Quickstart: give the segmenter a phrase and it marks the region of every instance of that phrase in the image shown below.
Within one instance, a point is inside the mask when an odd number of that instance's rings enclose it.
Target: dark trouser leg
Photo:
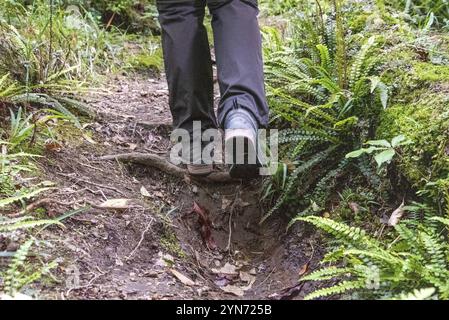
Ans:
[[[206,0],[177,1],[171,0],[158,0],[159,19],[162,29],[162,41],[166,73],[169,89],[169,102],[175,128],[182,128],[192,132],[192,121],[201,121],[202,129],[216,128],[216,120],[213,108],[213,86],[212,65],[206,29],[203,24]]]
[[[222,127],[227,113],[238,105],[252,112],[261,127],[266,127],[268,120],[268,107],[265,94],[261,37],[257,15],[258,15],[257,0],[208,0],[209,7],[213,17],[212,24],[214,33],[215,49],[218,71],[218,78],[220,86],[221,100],[218,112],[219,123]]]

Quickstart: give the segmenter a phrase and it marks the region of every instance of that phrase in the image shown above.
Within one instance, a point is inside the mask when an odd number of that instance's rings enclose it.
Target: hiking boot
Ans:
[[[259,171],[260,163],[258,159],[257,137],[258,123],[251,113],[245,109],[239,108],[230,111],[227,115],[224,122],[225,136],[225,159],[226,163],[231,165],[229,173],[232,178],[250,179],[259,176]]]

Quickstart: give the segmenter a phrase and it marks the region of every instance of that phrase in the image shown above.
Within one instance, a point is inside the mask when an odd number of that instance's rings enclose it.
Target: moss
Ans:
[[[160,245],[166,250],[170,253],[180,258],[185,258],[186,256],[185,252],[183,250],[180,245],[175,233],[173,231],[169,226],[164,226],[163,230],[163,234],[161,238],[160,239]]]
[[[366,13],[365,14],[361,13],[360,15],[354,16],[354,18],[349,21],[348,22],[348,28],[354,33],[358,33],[363,31],[366,26],[368,18],[371,15]]]
[[[449,82],[449,66],[441,65],[436,65],[429,63],[420,62],[414,64],[414,73],[416,77],[419,81],[440,82],[445,82],[445,81]]]
[[[395,136],[403,134],[413,141],[412,145],[404,146],[399,161],[402,172],[409,181],[416,186],[421,188],[428,182],[446,178],[449,173],[449,98],[444,95],[433,93],[428,94],[421,92],[416,95],[422,97],[418,102],[411,104],[397,104],[392,106],[385,111],[381,118],[380,125],[377,131],[377,135],[379,139],[391,139]]]
[[[129,58],[128,62],[132,69],[140,71],[160,71],[163,66],[163,61],[162,54],[161,50],[157,50],[153,53],[146,53],[142,52]]]

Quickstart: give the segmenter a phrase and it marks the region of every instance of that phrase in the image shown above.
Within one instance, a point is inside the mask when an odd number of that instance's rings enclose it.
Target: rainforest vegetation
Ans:
[[[252,229],[281,220],[286,222],[277,232],[293,234],[299,229],[318,235],[311,240],[320,251],[297,274],[297,283],[311,286],[301,299],[449,299],[449,0],[281,0],[259,0],[260,24],[262,30],[266,88],[270,109],[270,127],[279,129],[279,159],[276,175],[262,178],[257,187],[257,200],[261,208]],[[0,292],[4,298],[21,297],[56,298],[47,292],[63,285],[67,278],[66,250],[54,250],[60,246],[73,251],[65,242],[65,233],[82,225],[81,233],[92,232],[83,216],[94,210],[117,208],[117,203],[97,204],[114,197],[101,195],[105,182],[71,177],[60,167],[79,173],[97,164],[75,156],[82,153],[87,159],[113,153],[121,146],[144,153],[150,151],[136,143],[104,138],[114,127],[101,126],[106,116],[95,107],[110,99],[111,79],[126,81],[144,76],[146,83],[135,91],[149,111],[156,103],[168,111],[165,89],[149,85],[164,82],[164,69],[155,1],[149,0],[1,0],[0,10]],[[153,192],[161,199],[173,191],[137,187],[137,192],[121,189],[120,182],[108,186],[117,198],[142,198],[158,220],[159,246],[181,261],[189,261],[189,254],[172,227],[176,223],[167,207],[180,207],[169,201],[152,202]],[[84,182],[86,188],[100,187],[94,198],[73,198],[79,190],[66,187]],[[127,258],[139,255],[145,234],[140,230]],[[73,290],[81,292],[106,273],[99,274]],[[124,170],[122,163],[110,162],[120,170]],[[126,168],[126,176],[132,177],[133,169]],[[157,135],[152,146],[162,143]],[[164,185],[179,185],[171,180]],[[271,298],[267,293],[257,298]],[[92,290],[85,297],[95,296]],[[295,242],[303,239],[296,234]]]

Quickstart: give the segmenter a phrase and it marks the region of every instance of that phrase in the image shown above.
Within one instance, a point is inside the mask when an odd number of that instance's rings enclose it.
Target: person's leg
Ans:
[[[212,164],[203,162],[202,155],[203,145],[201,141],[201,133],[205,130],[218,127],[213,106],[213,79],[212,62],[206,28],[203,23],[205,12],[206,0],[156,0],[159,13],[159,19],[162,30],[162,40],[165,68],[169,92],[169,102],[173,120],[174,129],[184,129],[190,132],[191,139],[189,151],[185,150],[184,159],[187,163],[188,172],[193,175],[208,175],[212,170]],[[200,121],[199,130],[193,128],[199,128],[193,125],[194,121]]]
[[[250,178],[258,175],[261,156],[257,138],[257,128],[267,127],[269,110],[265,95],[261,35],[258,23],[258,5],[257,0],[208,0],[209,7],[213,18],[212,25],[214,33],[215,49],[221,97],[218,113],[218,118],[220,126],[225,129],[225,160],[228,164],[232,164],[230,171],[231,176],[237,178]]]
[[[215,50],[221,96],[221,100],[218,111],[219,124],[223,127],[229,111],[239,107],[248,110],[257,121],[259,127],[267,127],[269,111],[265,95],[261,35],[258,22],[258,0],[208,0],[209,7],[213,17],[212,24],[214,34]]]
[[[192,132],[193,121],[201,121],[203,130],[216,127],[216,120],[213,107],[213,81],[212,64],[207,33],[203,23],[206,1],[202,0],[156,0],[159,13],[159,19],[162,30],[162,40],[165,68],[169,91],[169,102],[172,115],[174,128],[181,128]]]

